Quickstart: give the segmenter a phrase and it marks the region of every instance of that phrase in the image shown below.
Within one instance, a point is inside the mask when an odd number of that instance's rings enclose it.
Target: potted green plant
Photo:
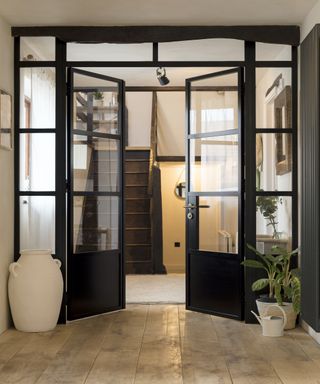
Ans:
[[[276,215],[278,208],[278,203],[282,204],[282,198],[278,196],[260,196],[257,198],[256,205],[256,210],[260,212],[267,222],[267,226],[271,226],[273,231],[273,236],[272,234],[273,239],[279,239],[279,234],[277,230],[277,224],[278,224]]]
[[[94,93],[94,104],[97,106],[102,106],[103,104],[104,96],[103,92],[97,91],[95,92]]]
[[[266,272],[266,276],[255,281],[252,285],[252,291],[259,291],[268,287],[268,294],[260,296],[256,301],[259,314],[262,317],[268,306],[275,303],[282,306],[286,313],[288,321],[285,329],[290,329],[295,327],[296,317],[300,310],[300,305],[301,287],[299,274],[299,270],[291,268],[291,264],[292,256],[298,253],[297,249],[289,253],[286,249],[275,246],[272,249],[272,253],[266,254],[262,254],[254,247],[248,244],[248,248],[254,252],[258,256],[259,260],[247,259],[242,262],[245,267],[262,269]],[[271,311],[277,312],[276,308]]]

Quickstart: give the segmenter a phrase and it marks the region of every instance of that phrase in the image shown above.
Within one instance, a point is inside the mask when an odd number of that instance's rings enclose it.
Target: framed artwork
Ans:
[[[292,96],[291,86],[286,86],[279,94],[274,101],[274,106],[275,128],[282,128],[284,129],[283,133],[276,133],[276,175],[283,175],[292,171],[292,134],[285,134],[285,128],[292,128],[292,121],[291,94]]]
[[[12,96],[4,91],[0,89],[0,147],[4,149],[8,149],[8,150],[12,149]]]

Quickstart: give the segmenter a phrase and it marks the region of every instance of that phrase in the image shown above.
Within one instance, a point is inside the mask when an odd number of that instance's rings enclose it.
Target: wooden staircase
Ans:
[[[151,223],[150,216],[150,205],[151,201],[148,192],[149,162],[150,150],[126,150],[125,163],[125,250],[126,272],[134,274],[147,274],[154,273],[152,254]]]

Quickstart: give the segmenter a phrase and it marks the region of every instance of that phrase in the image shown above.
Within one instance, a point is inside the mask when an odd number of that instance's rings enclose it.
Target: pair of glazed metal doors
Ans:
[[[241,223],[243,166],[242,162],[243,94],[243,68],[234,68],[186,80],[186,205],[186,307],[192,310],[241,319],[243,308],[243,279],[241,266],[242,254],[242,227]],[[69,153],[68,168],[69,182],[68,205],[68,261],[67,282],[68,296],[67,319],[72,320],[125,308],[124,237],[124,134],[125,84],[122,80],[70,67],[68,75],[68,129]]]

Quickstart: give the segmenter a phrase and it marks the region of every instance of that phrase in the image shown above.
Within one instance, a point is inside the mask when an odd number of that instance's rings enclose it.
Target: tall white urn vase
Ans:
[[[8,289],[10,306],[13,319],[16,329],[26,332],[42,332],[49,331],[55,328],[58,320],[63,294],[63,281],[62,274],[60,270],[61,264],[60,260],[52,258],[50,250],[23,250],[17,262],[10,264],[9,269],[10,274],[9,276]]]

